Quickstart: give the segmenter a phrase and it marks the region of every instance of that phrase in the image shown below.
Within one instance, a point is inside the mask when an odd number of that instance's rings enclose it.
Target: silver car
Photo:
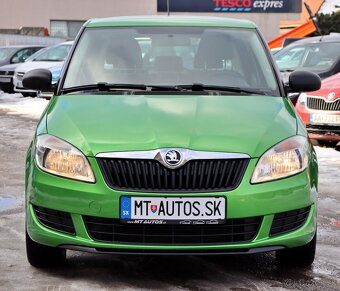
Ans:
[[[25,74],[26,73],[31,70],[40,68],[53,70],[53,68],[62,66],[72,46],[73,42],[69,41],[70,42],[65,42],[48,48],[44,50],[41,54],[39,54],[34,58],[18,66],[15,70],[13,79],[14,91],[20,93],[25,97],[30,96],[36,96],[37,92],[32,90],[26,89],[22,84],[22,80]]]

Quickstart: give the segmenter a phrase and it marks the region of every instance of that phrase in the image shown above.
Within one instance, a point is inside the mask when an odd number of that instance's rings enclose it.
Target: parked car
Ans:
[[[51,88],[48,89],[43,91],[38,91],[38,97],[48,99],[52,98],[53,94],[54,91],[60,76],[61,71],[63,66],[61,65],[59,65],[55,67],[49,69],[51,72],[52,79],[51,80]]]
[[[11,64],[0,67],[0,90],[4,91],[6,93],[13,93],[14,91],[13,78],[15,70],[21,63],[13,63],[15,64]],[[42,49],[36,52],[25,60],[25,62],[29,61],[43,52],[45,48]]]
[[[12,46],[1,46],[0,49],[0,67],[5,65],[12,64],[20,63],[24,62],[27,58],[36,52],[44,47],[45,46],[39,45],[14,45]]]
[[[319,144],[334,147],[340,142],[340,73],[337,74],[323,80],[321,89],[314,92],[300,94],[298,101],[296,105],[296,109],[306,126],[311,139],[318,141]]]
[[[300,40],[299,40],[289,45],[273,56],[282,74],[284,82],[287,84],[290,73],[296,70],[305,70],[317,73],[322,79],[338,73],[340,72],[340,34],[329,34],[331,35],[312,37]]]
[[[224,18],[159,16],[155,17],[127,17],[89,20],[81,29],[79,39],[65,63],[55,94],[41,118],[33,140],[27,152],[26,168],[26,246],[28,261],[35,267],[54,266],[65,262],[66,248],[97,253],[164,254],[209,254],[252,253],[275,251],[279,263],[304,266],[312,264],[315,254],[316,238],[317,180],[317,159],[306,130],[287,97],[284,88],[264,40],[253,22]],[[319,90],[321,83],[319,76],[313,73],[301,71],[290,74],[290,89],[295,92]],[[25,74],[22,85],[33,90],[42,91],[51,87],[52,71],[38,68]],[[183,57],[172,53],[180,46],[187,47],[179,51],[195,52],[193,66],[184,67]],[[150,39],[157,56],[144,60],[140,43]]]
[[[57,66],[62,65],[66,58],[70,50],[73,43],[72,41],[68,41],[70,42],[65,42],[48,48],[41,54],[34,58],[22,64],[15,69],[14,78],[13,76],[14,91],[20,93],[24,96],[36,96],[37,92],[33,90],[29,90],[23,87],[22,82],[23,76],[24,78],[25,73],[33,69],[40,68],[47,68],[45,69],[53,68]]]

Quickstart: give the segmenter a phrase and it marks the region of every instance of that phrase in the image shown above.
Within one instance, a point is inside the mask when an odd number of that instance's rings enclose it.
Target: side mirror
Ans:
[[[20,61],[18,57],[13,57],[11,61],[11,63],[15,64],[20,63]]]
[[[295,71],[290,74],[289,79],[288,87],[287,89],[288,93],[294,93],[307,92],[316,91],[320,89],[321,85],[321,81],[320,77],[316,74],[312,72],[304,71]]]
[[[43,69],[35,69],[26,73],[24,76],[22,83],[25,88],[37,91],[41,91],[50,89],[51,87],[52,75],[50,71],[51,70]]]

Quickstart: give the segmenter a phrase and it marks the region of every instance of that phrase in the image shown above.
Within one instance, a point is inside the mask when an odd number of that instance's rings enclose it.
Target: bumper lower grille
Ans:
[[[93,240],[112,243],[139,244],[174,245],[188,245],[221,244],[242,243],[251,241],[256,237],[262,221],[262,217],[258,217],[238,219],[227,219],[225,224],[215,225],[141,225],[123,224],[117,219],[102,218],[87,216],[83,217],[88,233]]]
[[[37,206],[33,206],[34,211],[37,218],[41,224],[51,229],[70,234],[75,234],[75,231],[72,219],[70,214],[68,213],[50,209]]]
[[[333,111],[340,111],[340,99],[338,99],[335,101],[331,102],[327,102],[325,99],[321,98],[317,98],[308,96],[307,99],[307,107],[310,109],[318,110]]]
[[[307,124],[306,126],[308,133],[315,134],[325,135],[332,136],[340,136],[340,130],[339,126],[318,125]]]
[[[182,191],[189,192],[205,192],[233,190],[240,184],[250,159],[207,160],[193,160],[188,162],[180,168],[176,169],[171,169],[167,168],[155,160],[127,159],[105,158],[97,158],[98,162],[106,182],[111,188],[115,189],[133,191],[164,192],[178,192]]]
[[[308,208],[304,208],[287,212],[286,212],[275,214],[273,222],[271,227],[270,234],[271,236],[280,234],[292,231],[302,226],[305,222],[308,216],[310,211],[310,207],[306,207]]]

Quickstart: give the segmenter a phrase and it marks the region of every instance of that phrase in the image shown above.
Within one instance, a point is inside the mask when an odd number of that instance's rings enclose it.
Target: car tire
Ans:
[[[285,249],[276,251],[276,259],[278,264],[282,266],[305,267],[310,267],[313,263],[315,258],[316,246],[317,235],[316,232],[313,238],[308,244],[298,247]]]
[[[38,95],[35,93],[21,93],[23,97],[35,97]]]
[[[319,146],[323,147],[336,148],[336,147],[338,143],[337,141],[333,142],[335,141],[318,141]]]
[[[66,260],[66,250],[58,248],[46,246],[35,242],[31,239],[26,230],[26,251],[28,262],[33,266],[37,268],[45,268],[56,267],[60,266],[64,264]]]

